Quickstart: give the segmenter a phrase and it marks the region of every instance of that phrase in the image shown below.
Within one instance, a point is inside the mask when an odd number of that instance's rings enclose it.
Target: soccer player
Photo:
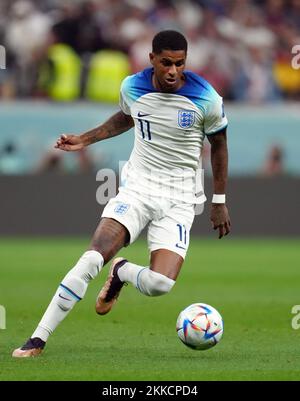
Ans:
[[[114,305],[124,284],[130,282],[143,294],[150,296],[159,296],[170,292],[182,267],[189,244],[189,233],[195,216],[195,204],[206,201],[204,193],[200,189],[200,197],[196,197],[196,173],[201,160],[201,152],[205,135],[211,144],[211,158],[214,186],[210,218],[214,229],[219,229],[219,239],[230,232],[230,220],[225,201],[228,157],[226,135],[227,119],[225,115],[222,99],[206,80],[185,69],[187,53],[187,41],[183,35],[175,31],[168,30],[158,33],[153,39],[150,60],[152,67],[126,78],[121,85],[120,96],[120,111],[98,127],[80,135],[61,135],[56,144],[56,148],[66,151],[77,151],[96,142],[119,135],[135,126],[135,144],[129,160],[123,168],[119,193],[109,201],[105,208],[88,250],[81,257],[77,263],[63,279],[40,322],[31,337],[24,345],[13,352],[13,357],[27,357],[40,355],[49,336],[75,305],[85,295],[89,282],[99,274],[103,266],[113,258],[121,248],[135,241],[144,227],[148,224],[148,243],[150,254],[150,267],[140,266],[120,257],[112,261],[108,277],[96,300],[96,312],[101,315],[108,313]]]

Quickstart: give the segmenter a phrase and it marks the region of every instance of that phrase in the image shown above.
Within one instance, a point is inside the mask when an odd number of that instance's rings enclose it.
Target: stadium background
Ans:
[[[4,46],[6,69],[0,69],[0,302],[6,309],[6,330],[0,330],[1,380],[252,380],[299,380],[299,331],[292,327],[292,306],[299,304],[299,219],[300,149],[299,129],[300,69],[292,69],[292,47],[300,44],[300,0],[239,1],[169,0],[24,1],[4,1],[0,2],[0,45]],[[127,159],[133,142],[132,131],[94,146],[79,154],[64,154],[53,149],[56,138],[62,132],[79,133],[100,123],[117,109],[119,83],[125,76],[148,66],[148,55],[153,35],[162,28],[182,30],[189,42],[188,67],[210,81],[224,98],[229,122],[228,136],[230,157],[228,199],[233,225],[231,236],[219,242],[210,227],[208,202],[204,214],[195,220],[191,247],[184,269],[173,294],[157,299],[145,299],[129,287],[112,316],[101,321],[93,312],[94,299],[107,272],[91,285],[87,297],[55,333],[43,357],[36,361],[12,361],[9,353],[31,333],[48,303],[60,279],[78,258],[88,243],[102,210],[95,197],[100,183],[95,179],[98,169],[109,168],[118,171],[118,161]],[[216,306],[224,316],[226,332],[220,345],[207,353],[192,353],[178,342],[174,328],[177,315],[182,308],[199,300]],[[146,242],[141,240],[123,253],[138,263],[148,264]],[[209,160],[209,145],[207,141],[204,152],[205,190],[209,199],[212,193]],[[105,363],[105,373],[100,367]]]

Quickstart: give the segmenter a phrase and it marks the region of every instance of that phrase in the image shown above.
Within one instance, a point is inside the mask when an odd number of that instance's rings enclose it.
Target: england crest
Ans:
[[[191,110],[179,110],[178,113],[178,125],[182,128],[189,128],[193,126],[195,121],[195,111]]]
[[[114,212],[119,215],[125,215],[128,210],[130,206],[130,205],[122,203],[120,203],[115,207]]]

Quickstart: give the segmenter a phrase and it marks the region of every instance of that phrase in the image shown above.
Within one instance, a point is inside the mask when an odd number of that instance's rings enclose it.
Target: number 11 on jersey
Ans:
[[[179,242],[176,243],[176,247],[183,249],[186,249],[187,241],[187,231],[185,225],[179,224],[177,224],[177,227],[179,231]]]
[[[142,135],[143,139],[148,140],[150,141],[151,139],[150,122],[146,120],[138,119],[138,120],[140,124],[140,128]]]

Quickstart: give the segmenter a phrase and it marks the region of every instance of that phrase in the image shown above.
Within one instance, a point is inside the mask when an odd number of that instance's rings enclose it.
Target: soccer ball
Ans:
[[[182,310],[177,318],[176,328],[179,339],[187,346],[196,350],[206,350],[216,345],[221,339],[223,332],[223,321],[221,316],[217,310],[211,306],[203,303],[195,303]]]

